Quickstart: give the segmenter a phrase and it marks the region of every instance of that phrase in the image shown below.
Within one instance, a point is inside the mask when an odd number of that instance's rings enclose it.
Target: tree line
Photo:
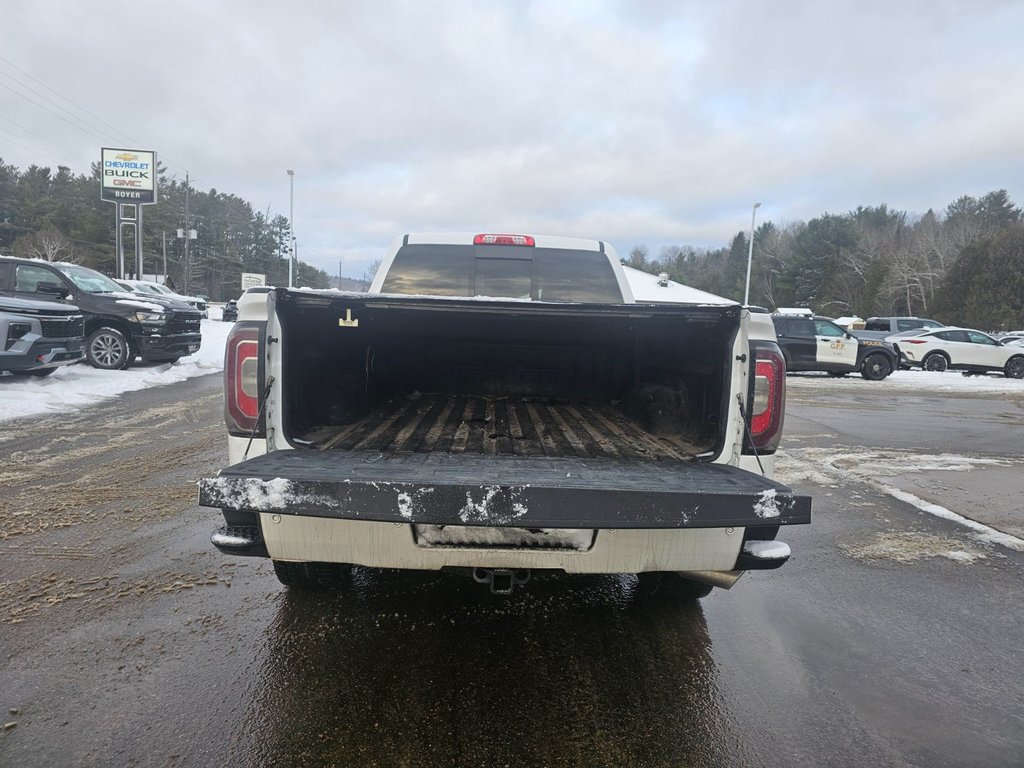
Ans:
[[[213,189],[200,191],[158,168],[158,203],[143,207],[143,267],[146,275],[167,274],[180,293],[202,293],[217,301],[239,296],[242,272],[266,274],[268,285],[287,285],[291,243],[288,217],[255,210],[251,204],[238,196]],[[79,263],[113,276],[116,266],[114,205],[100,200],[100,165],[93,163],[89,174],[74,174],[66,165],[53,170],[33,164],[23,171],[0,160],[0,254]],[[325,272],[300,261],[294,284],[318,288],[327,288],[331,281]],[[125,248],[125,271],[135,273],[133,245],[129,239]],[[196,230],[196,238],[187,243],[176,235],[190,228]],[[186,193],[188,197],[189,222],[185,226]]]
[[[772,309],[780,307],[807,307],[831,317],[857,315],[861,317],[897,315],[930,317],[946,323],[995,331],[1024,328],[1024,217],[1003,189],[979,197],[961,196],[938,214],[933,209],[917,216],[882,205],[857,208],[845,214],[824,214],[812,220],[781,225],[766,221],[755,230],[749,302]],[[667,273],[671,279],[712,293],[743,301],[750,234],[739,232],[728,247],[712,249],[673,245],[662,248],[654,259],[643,244],[633,247],[626,264],[653,273]]]
[[[809,307],[824,315],[903,315],[932,317],[948,323],[994,330],[1024,328],[1024,216],[1003,189],[979,197],[961,196],[938,214],[932,210],[917,216],[880,205],[788,224],[763,223],[755,230],[749,301],[772,309],[784,306]],[[143,207],[144,267],[147,274],[166,273],[180,292],[205,294],[215,301],[238,296],[241,272],[265,273],[269,284],[287,285],[290,234],[288,218],[259,210],[235,194],[193,189],[160,167],[158,204]],[[66,165],[53,170],[33,165],[23,171],[0,160],[0,253],[81,263],[112,275],[116,266],[114,205],[99,200],[100,166],[94,163],[89,174],[74,174]],[[739,231],[727,248],[698,248],[686,245],[665,246],[654,258],[642,243],[631,249],[627,264],[722,296],[743,300],[750,234]],[[321,288],[331,285],[327,273],[299,261],[295,284]],[[187,249],[177,233],[190,227],[198,233]],[[126,269],[135,271],[130,243],[126,249]],[[184,221],[188,194],[189,223]]]

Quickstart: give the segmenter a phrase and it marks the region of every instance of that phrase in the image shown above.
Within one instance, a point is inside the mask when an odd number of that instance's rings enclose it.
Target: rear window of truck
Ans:
[[[481,296],[553,302],[624,303],[614,271],[606,255],[597,251],[494,245],[462,245],[414,244],[403,246],[397,253],[382,286],[382,293],[463,297]]]

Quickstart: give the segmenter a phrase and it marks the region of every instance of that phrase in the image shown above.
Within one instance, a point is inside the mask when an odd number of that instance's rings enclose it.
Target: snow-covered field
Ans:
[[[64,366],[48,377],[42,378],[20,376],[0,375],[0,422],[18,418],[78,410],[127,392],[165,385],[222,370],[226,338],[233,324],[210,319],[202,321],[202,343],[199,351],[172,364],[137,364],[124,371],[105,371],[83,364]],[[211,310],[211,317],[219,317],[219,308]]]

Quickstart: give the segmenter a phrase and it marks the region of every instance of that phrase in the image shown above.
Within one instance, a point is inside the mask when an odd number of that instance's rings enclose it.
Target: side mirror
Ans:
[[[64,286],[56,282],[44,281],[39,281],[36,286],[36,292],[39,293],[58,297],[62,299],[66,297],[68,293]]]

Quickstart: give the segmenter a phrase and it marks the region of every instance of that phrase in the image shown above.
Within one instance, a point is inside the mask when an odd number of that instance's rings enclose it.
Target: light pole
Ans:
[[[295,248],[294,213],[294,170],[290,169],[286,171],[290,179],[290,214],[289,219],[291,239],[291,248],[289,256],[288,285],[289,288],[294,287],[294,270]]]
[[[750,281],[754,236],[754,232],[756,213],[757,209],[761,206],[760,202],[753,204],[748,256],[748,260],[746,272],[746,281],[744,302],[744,306],[749,306],[749,295]]]

